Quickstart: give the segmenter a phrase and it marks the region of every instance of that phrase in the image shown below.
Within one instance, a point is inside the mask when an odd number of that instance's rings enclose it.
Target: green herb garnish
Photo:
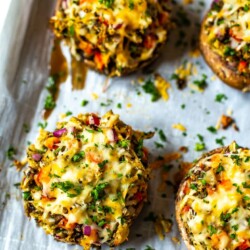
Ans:
[[[151,95],[151,101],[154,102],[160,99],[161,96],[158,90],[155,86],[153,81],[150,79],[148,79],[142,87],[145,92]]]
[[[49,110],[51,110],[55,108],[56,107],[56,103],[55,103],[54,99],[50,93],[46,98],[45,100],[44,109]]]
[[[85,152],[84,151],[80,151],[80,152],[74,155],[71,159],[72,162],[78,162],[84,158],[85,154]]]

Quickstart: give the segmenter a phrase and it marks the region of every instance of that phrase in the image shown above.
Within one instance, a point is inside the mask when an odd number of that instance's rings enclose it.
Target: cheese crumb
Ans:
[[[176,124],[174,124],[173,123],[172,128],[179,130],[183,132],[186,132],[187,130],[185,126],[180,123]]]

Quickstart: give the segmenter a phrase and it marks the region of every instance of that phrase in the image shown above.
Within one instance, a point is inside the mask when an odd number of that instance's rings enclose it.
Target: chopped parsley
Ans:
[[[117,106],[117,108],[121,109],[122,108],[122,104],[120,103],[118,103]]]
[[[236,53],[236,51],[230,47],[228,46],[227,45],[224,51],[224,55],[227,56],[234,56]]]
[[[115,0],[99,0],[99,3],[104,4],[107,8],[111,8],[113,5]]]
[[[134,8],[134,1],[133,0],[129,0],[129,7],[132,11]]]
[[[155,86],[153,81],[150,79],[148,79],[142,87],[146,94],[147,93],[151,95],[151,101],[154,102],[160,99],[161,96],[158,90]]]
[[[69,28],[69,34],[72,38],[74,36],[75,32],[74,26],[72,24]]]
[[[56,81],[56,77],[57,77],[55,74],[54,76],[50,76],[48,79],[48,86],[47,84],[46,88],[52,95],[55,95],[57,91]]]
[[[211,126],[207,128],[208,131],[215,134],[217,133],[217,129],[215,127]]]
[[[226,95],[224,94],[217,94],[215,98],[215,101],[221,103],[222,103],[223,100],[227,100],[228,99]]]
[[[220,145],[223,146],[224,146],[224,141],[223,140],[227,138],[223,136],[223,137],[215,139],[215,142]]]
[[[14,160],[14,156],[17,152],[15,148],[12,146],[10,146],[7,151],[6,154],[7,158],[10,160]]]
[[[239,166],[241,164],[242,158],[241,160],[240,156],[236,155],[231,155],[231,159],[233,160],[235,164]]]
[[[223,223],[227,223],[230,219],[231,218],[231,214],[229,213],[221,213],[220,218],[220,219]]]
[[[51,110],[55,108],[56,106],[56,104],[52,95],[50,94],[46,97],[44,105],[44,109],[49,110]]]
[[[130,144],[130,140],[123,139],[125,140],[120,140],[118,143],[119,146],[123,148],[128,148]]]
[[[225,170],[221,163],[220,162],[216,171],[216,174],[218,174]]]
[[[84,100],[81,102],[81,106],[84,107],[90,102],[88,100]]]
[[[205,147],[205,143],[196,143],[195,146],[195,151],[201,151],[205,150],[206,146]]]
[[[80,151],[80,152],[74,155],[71,159],[72,162],[78,162],[84,158],[85,154],[85,152],[84,151]]]
[[[164,130],[159,130],[159,133],[158,131],[160,139],[165,142],[167,141],[167,138],[163,131]]]
[[[197,142],[195,145],[195,151],[202,151],[206,149],[206,146],[204,142],[204,137],[202,135],[198,134],[197,135],[197,136],[200,142]]]
[[[44,123],[39,122],[38,125],[38,127],[42,127],[40,128],[45,129],[47,127],[48,123],[46,120]]]
[[[236,239],[237,237],[238,236],[234,233],[232,234],[230,234],[230,238],[232,239]]]
[[[111,99],[107,99],[107,102],[105,103],[102,102],[100,105],[104,107],[107,107],[111,105],[113,101]]]
[[[19,188],[21,184],[22,183],[16,183],[15,182],[14,187]]]
[[[210,235],[211,237],[212,235],[217,233],[217,230],[214,226],[210,225],[208,227],[208,231]]]
[[[245,196],[244,195],[243,200],[248,201],[250,200],[250,196]]]
[[[70,111],[68,111],[64,114],[67,116],[73,115],[72,114],[72,112]]]
[[[198,188],[197,184],[193,183],[191,183],[190,186],[190,188],[196,191],[198,191]]]
[[[248,184],[245,182],[242,183],[243,188],[250,189],[250,184]]]
[[[249,10],[249,5],[247,4],[245,4],[244,8],[243,8],[245,12],[248,12]]]
[[[104,194],[104,190],[108,185],[108,184],[106,181],[105,183],[101,183],[96,186],[91,192],[91,195],[94,201],[96,201],[102,198],[103,198],[103,197],[105,193]]]
[[[108,160],[105,160],[100,163],[98,163],[98,165],[101,169],[102,168],[108,163]]]
[[[31,193],[29,191],[25,191],[24,193],[23,191],[23,199],[26,201],[30,200],[31,196]]]
[[[164,148],[163,144],[162,144],[158,142],[154,142],[154,143],[157,149],[158,148]]]
[[[236,223],[236,225],[233,225],[232,228],[236,231],[237,231],[239,227]]]
[[[62,182],[53,182],[51,185],[51,189],[57,188],[61,190],[66,193],[68,197],[73,198],[81,194],[82,189],[83,188],[78,185],[75,185],[73,182],[69,181],[66,181]]]
[[[207,77],[204,73],[202,76],[202,79],[200,80],[196,80],[192,83],[195,84],[200,90],[204,90],[207,86],[207,80],[206,82]]]

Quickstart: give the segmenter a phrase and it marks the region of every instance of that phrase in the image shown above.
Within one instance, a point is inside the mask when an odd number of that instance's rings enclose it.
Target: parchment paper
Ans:
[[[203,135],[207,151],[219,146],[214,139],[225,136],[224,143],[228,144],[235,139],[240,145],[250,147],[250,125],[249,118],[250,112],[249,95],[230,88],[217,79],[214,80],[213,74],[201,57],[197,58],[189,57],[190,47],[185,45],[186,41],[190,42],[198,37],[198,24],[210,4],[207,0],[204,7],[201,0],[185,6],[181,1],[174,5],[176,22],[181,19],[179,14],[182,5],[191,23],[190,27],[177,25],[176,30],[171,33],[169,42],[165,47],[159,60],[150,67],[147,72],[153,69],[170,82],[172,86],[169,92],[170,97],[168,102],[161,100],[151,103],[151,97],[143,92],[140,86],[131,84],[137,80],[143,73],[134,74],[125,78],[110,80],[110,85],[107,91],[103,92],[106,77],[91,71],[88,72],[85,88],[77,91],[72,91],[70,75],[65,83],[61,85],[57,106],[48,120],[47,130],[53,130],[60,114],[69,111],[76,115],[81,112],[97,112],[101,115],[110,109],[119,114],[124,121],[137,129],[148,131],[157,128],[162,129],[168,138],[168,142],[162,143],[157,133],[154,138],[145,143],[150,151],[151,160],[166,153],[176,151],[182,146],[186,146],[190,149],[182,158],[186,161],[192,161],[202,154],[194,150],[195,144],[198,140],[197,134]],[[38,122],[43,122],[41,117],[44,101],[47,94],[46,87],[48,75],[48,65],[53,36],[48,28],[48,21],[53,12],[55,1],[47,0],[38,1],[32,0],[12,0],[0,39],[0,146],[1,150],[0,155],[1,168],[0,179],[0,249],[7,250],[37,250],[82,249],[78,247],[56,242],[51,236],[46,236],[42,229],[37,228],[33,220],[29,221],[24,214],[21,198],[21,192],[13,185],[21,181],[21,173],[16,172],[4,153],[13,145],[18,151],[16,157],[20,158],[25,155],[25,150],[28,141],[34,141],[38,133]],[[147,245],[157,250],[186,249],[183,243],[177,244],[173,241],[173,236],[181,240],[177,228],[174,212],[174,194],[172,186],[167,186],[165,199],[161,197],[162,193],[157,190],[161,181],[160,170],[153,173],[149,191],[149,202],[133,226],[128,242],[116,249],[132,248],[144,250]],[[174,81],[170,79],[176,68],[186,60],[192,62],[197,69],[197,74],[189,78],[188,84],[201,79],[203,73],[207,75],[208,87],[203,93],[193,90],[189,87],[181,91],[177,89]],[[155,232],[153,222],[143,220],[151,211],[155,214],[162,214],[173,221],[172,231],[161,241]],[[220,116],[227,113],[227,109],[231,109],[240,131],[238,132],[231,128],[224,131],[220,130],[215,136],[206,129],[210,126],[215,126]],[[173,129],[172,124],[182,123],[188,129],[184,137],[181,131]],[[221,103],[215,101],[215,96],[220,93],[224,94],[229,98]],[[26,134],[23,128],[24,123],[30,126],[30,132]],[[106,102],[112,98],[112,103],[107,107],[99,105]],[[155,147],[155,142],[161,142],[164,147],[159,149]],[[81,103],[84,99],[89,101],[88,106],[82,107]],[[66,57],[70,60],[68,49],[63,47]],[[177,162],[171,173],[178,171]],[[117,103],[122,103],[122,109],[117,108]],[[99,97],[94,101],[93,93]],[[184,45],[176,46],[176,42]],[[180,108],[185,103],[185,109]],[[150,75],[143,76],[147,79]]]

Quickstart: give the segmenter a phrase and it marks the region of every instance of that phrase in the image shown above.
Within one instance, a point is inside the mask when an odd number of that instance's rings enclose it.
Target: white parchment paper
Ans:
[[[197,134],[203,135],[207,151],[219,146],[214,139],[224,137],[224,143],[228,144],[235,139],[240,145],[250,147],[250,96],[230,88],[214,77],[211,71],[201,58],[189,58],[189,47],[186,43],[190,44],[192,40],[197,39],[199,23],[211,1],[196,1],[192,4],[185,5],[180,1],[174,5],[175,12],[174,16],[178,23],[181,19],[180,10],[184,9],[191,23],[190,27],[177,24],[176,30],[171,33],[169,42],[165,47],[159,60],[149,68],[159,73],[173,85],[169,91],[170,98],[167,102],[162,100],[152,103],[150,96],[144,93],[140,86],[131,84],[139,78],[143,73],[134,74],[125,78],[111,80],[107,92],[102,92],[106,78],[92,71],[88,72],[85,88],[77,91],[72,91],[70,75],[65,83],[61,85],[56,107],[49,119],[47,129],[53,130],[60,114],[69,111],[76,115],[81,112],[97,112],[101,115],[110,109],[119,114],[124,121],[137,129],[148,131],[157,128],[162,129],[168,138],[168,142],[163,143],[163,148],[155,148],[155,142],[161,142],[157,133],[146,145],[150,150],[152,159],[169,152],[178,151],[180,146],[188,146],[189,152],[184,155],[183,161],[192,161],[202,154],[194,150],[195,144],[198,140]],[[47,94],[46,87],[48,75],[48,64],[53,36],[48,28],[48,21],[53,12],[55,1],[47,0],[12,0],[0,39],[0,156],[0,249],[7,250],[37,250],[82,249],[77,246],[72,246],[54,241],[52,237],[45,235],[42,229],[37,228],[33,220],[29,221],[24,214],[21,198],[21,192],[12,185],[21,181],[21,173],[17,173],[5,154],[10,145],[14,146],[18,151],[17,157],[23,157],[28,141],[34,141],[38,133],[38,122],[43,122],[41,117],[44,101]],[[161,180],[160,171],[155,171],[150,183],[149,202],[131,229],[129,241],[116,249],[134,248],[140,250],[147,249],[147,245],[157,250],[186,249],[183,243],[177,244],[172,240],[173,236],[181,240],[175,220],[174,209],[174,194],[172,186],[168,186],[165,192],[167,197],[163,198],[157,189]],[[193,63],[197,69],[197,74],[189,78],[189,85],[194,80],[202,80],[202,73],[207,75],[208,88],[202,93],[193,90],[189,87],[181,91],[177,89],[174,81],[170,79],[176,68],[186,60]],[[161,242],[155,232],[153,222],[143,220],[149,213],[162,214],[173,221],[172,231]],[[231,128],[225,131],[221,130],[215,135],[211,134],[206,127],[215,126],[220,116],[227,113],[227,109],[231,109],[240,131],[237,132]],[[181,131],[173,129],[172,124],[181,123],[187,128],[187,136],[183,136]],[[220,93],[224,94],[229,98],[221,103],[215,101],[215,96]],[[113,99],[112,103],[107,107],[99,105],[109,99]],[[23,128],[23,124],[28,124],[31,130],[27,135]],[[81,107],[82,100],[89,100],[89,105]],[[68,50],[64,47],[65,56],[70,60]],[[122,103],[122,109],[117,108],[118,103]],[[172,171],[177,172],[177,163]],[[94,101],[93,93],[99,97]],[[185,104],[185,110],[180,107]],[[150,75],[143,76],[147,79]],[[182,44],[177,47],[176,43]]]

